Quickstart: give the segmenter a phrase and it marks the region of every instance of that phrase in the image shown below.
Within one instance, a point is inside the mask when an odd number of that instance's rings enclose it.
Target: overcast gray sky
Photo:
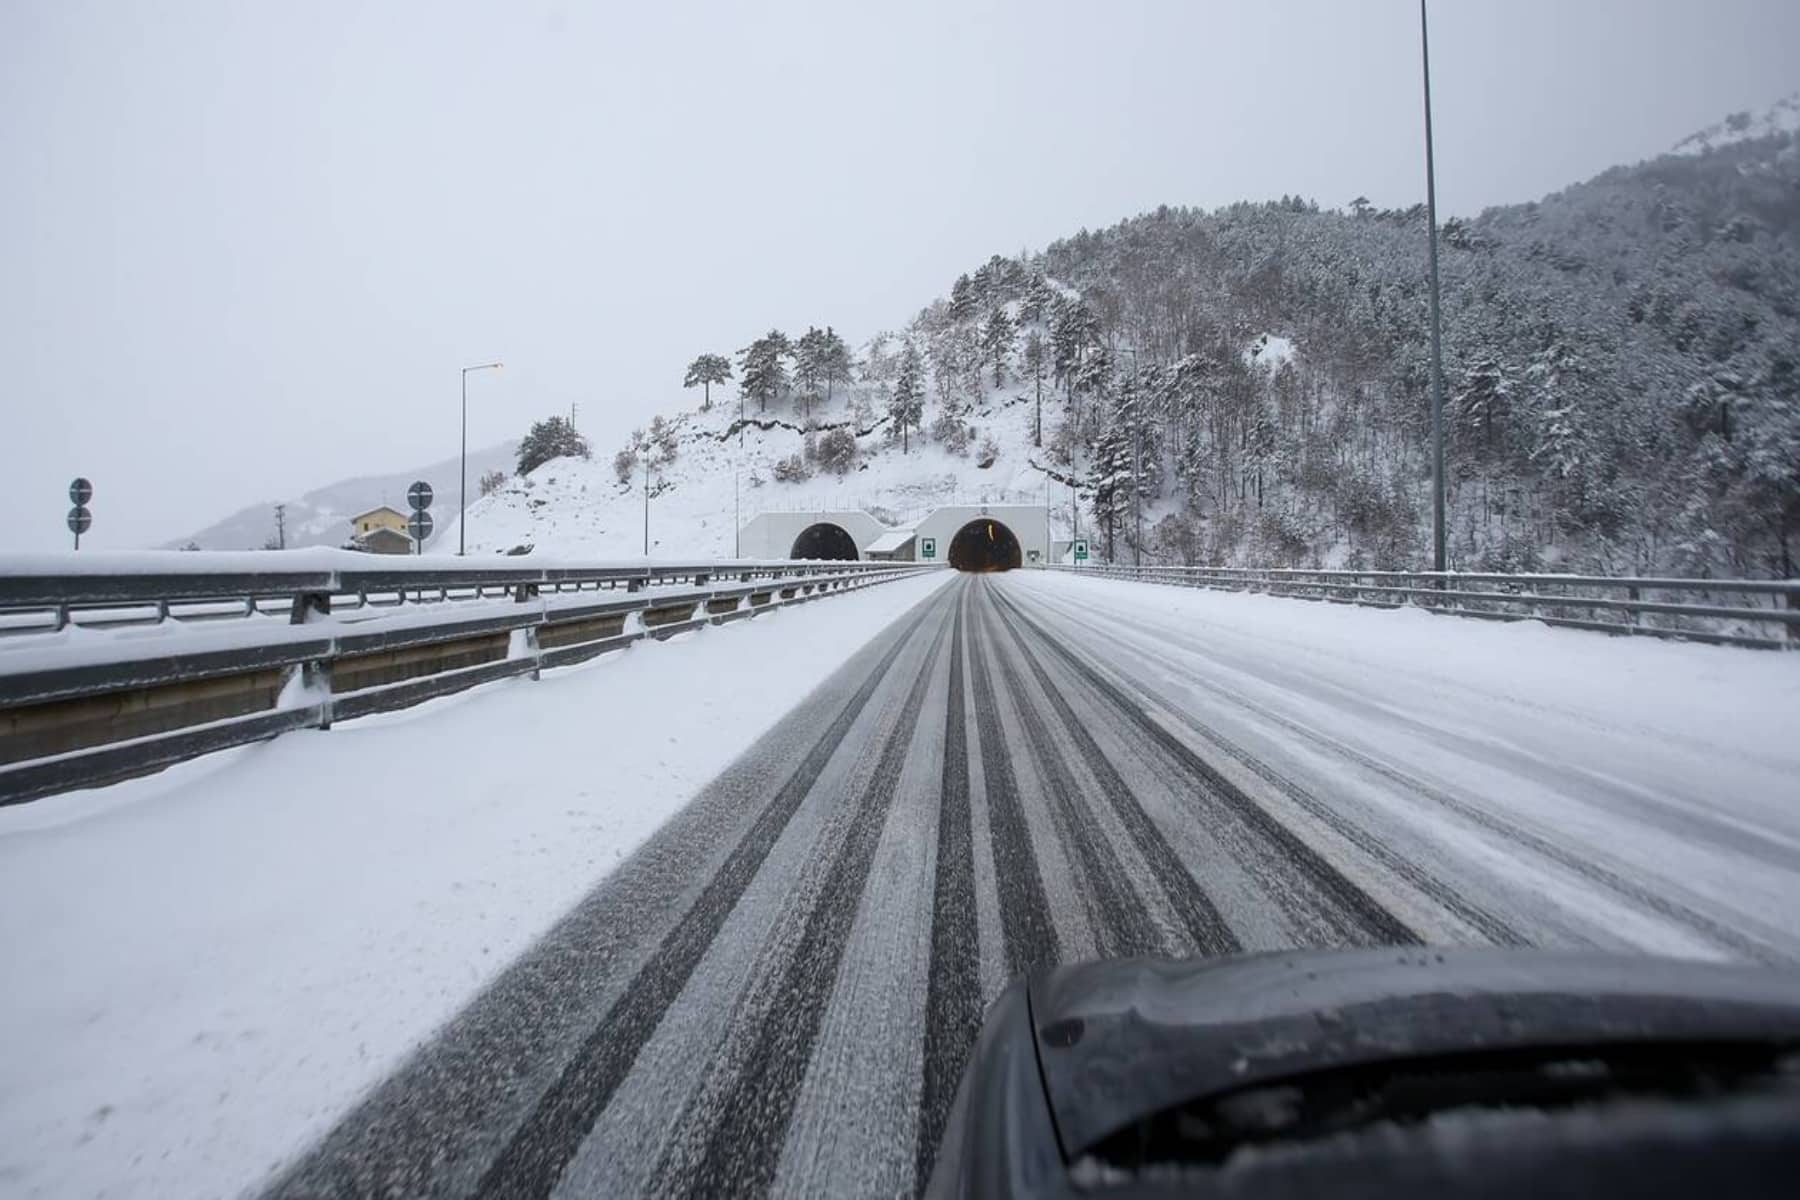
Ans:
[[[1360,193],[1385,206],[1423,199],[1417,8],[1411,0],[1096,0],[696,3],[81,3],[76,0],[0,0],[0,550],[59,548],[69,476],[96,480],[94,546],[135,546],[181,536],[247,503],[280,498],[360,472],[399,470],[456,452],[458,366],[501,357],[508,369],[471,379],[471,445],[491,444],[574,402],[608,444],[620,428],[686,401],[679,377],[695,351],[734,351],[763,330],[831,323],[855,341],[897,324],[992,252],[1011,253],[1167,203],[1207,206],[1296,192],[1335,207]],[[1432,10],[1440,198],[1450,214],[1536,197],[1614,164],[1648,157],[1733,110],[1763,107],[1800,85],[1800,4],[1790,0],[1436,0]]]

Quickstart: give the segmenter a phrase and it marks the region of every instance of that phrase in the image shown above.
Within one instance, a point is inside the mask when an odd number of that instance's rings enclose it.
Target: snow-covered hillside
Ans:
[[[1747,111],[1733,114],[1720,122],[1683,139],[1673,147],[1673,154],[1697,154],[1747,140],[1786,133],[1800,133],[1800,91],[1781,99],[1762,113],[1754,114]]]
[[[1423,209],[1330,211],[1291,196],[1211,211],[1166,208],[1011,259],[995,255],[898,330],[828,362],[819,349],[832,330],[760,336],[731,362],[707,353],[715,407],[665,416],[676,458],[653,475],[647,543],[642,477],[613,469],[620,443],[595,442],[591,461],[553,461],[471,510],[469,546],[484,553],[731,555],[735,529],[762,511],[860,508],[900,525],[947,501],[1050,502],[1053,536],[1068,536],[1077,480],[1081,531],[1095,535],[1098,556],[1258,566],[1419,568],[1431,561],[1430,360]],[[1800,95],[1685,139],[1681,154],[1611,171],[1543,199],[1445,223],[1441,233],[1447,559],[1452,568],[1790,576],[1800,494],[1787,470],[1800,436],[1792,402],[1795,152]],[[741,446],[735,424],[741,389],[753,398]],[[1044,410],[1041,447],[1033,429],[1039,387]]]
[[[886,420],[869,416],[869,405],[878,404],[875,385],[856,385],[847,397],[813,411],[821,427],[859,427],[857,463],[842,475],[816,468],[808,479],[786,482],[774,478],[778,462],[806,452],[802,420],[785,401],[762,417],[749,407],[740,447],[737,400],[716,399],[710,411],[696,408],[672,418],[679,443],[675,462],[652,474],[648,552],[655,557],[732,556],[738,524],[762,512],[858,508],[893,523],[910,523],[937,505],[956,502],[1050,502],[1054,536],[1066,536],[1070,517],[1069,486],[1039,468],[1051,464],[1047,450],[1032,446],[1034,402],[1030,384],[993,390],[967,416],[976,431],[964,456],[912,433],[909,450],[888,438]],[[644,553],[644,485],[641,467],[622,485],[612,465],[617,446],[593,445],[593,459],[557,458],[470,507],[469,553],[502,553],[524,546],[561,555],[619,557]],[[429,552],[454,554],[457,540],[453,515]],[[998,454],[985,467],[982,446],[990,438]],[[1046,437],[1054,400],[1045,384]]]

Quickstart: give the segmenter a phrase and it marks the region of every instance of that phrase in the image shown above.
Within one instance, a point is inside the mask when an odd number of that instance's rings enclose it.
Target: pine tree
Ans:
[[[1019,310],[1019,323],[1023,326],[1041,324],[1051,312],[1057,297],[1042,273],[1036,273],[1031,278],[1024,291]]]
[[[698,356],[688,367],[683,383],[684,388],[703,386],[703,410],[710,410],[710,386],[714,383],[722,384],[732,378],[732,371],[729,359],[719,354],[706,353]]]
[[[1468,371],[1463,388],[1451,402],[1460,426],[1475,431],[1478,439],[1477,453],[1485,457],[1495,453],[1495,431],[1509,418],[1513,392],[1513,383],[1504,364],[1491,355],[1482,358]]]
[[[803,407],[803,415],[810,417],[812,404],[820,399],[820,388],[824,382],[828,344],[826,332],[810,326],[808,331],[797,340],[794,347],[794,361],[793,380],[796,393]]]
[[[1080,301],[1065,301],[1058,304],[1052,320],[1051,335],[1053,373],[1058,382],[1063,383],[1071,400],[1075,391],[1074,378],[1089,350],[1098,340],[1098,322],[1092,310]]]
[[[952,320],[959,324],[965,324],[976,319],[980,310],[980,301],[971,279],[968,275],[959,275],[953,286],[950,300],[949,313]]]
[[[1091,509],[1094,519],[1105,531],[1107,560],[1115,561],[1115,534],[1119,518],[1130,511],[1130,493],[1135,484],[1133,473],[1130,434],[1115,412],[1109,414],[1108,422],[1094,446],[1088,474],[1093,498]]]
[[[769,401],[779,398],[789,387],[789,376],[785,361],[792,353],[792,343],[780,330],[772,330],[740,351],[740,420],[742,420],[742,400],[746,398],[757,400],[759,411],[766,411]]]
[[[544,463],[559,457],[572,457],[589,458],[590,452],[587,441],[564,417],[557,415],[534,423],[520,443],[517,455],[517,474],[526,475]]]
[[[986,361],[991,362],[993,369],[993,381],[996,388],[1004,386],[1006,366],[1011,356],[1016,334],[1015,327],[1004,308],[995,308],[981,327],[979,345]]]
[[[922,363],[917,349],[909,343],[905,351],[889,403],[890,431],[897,430],[903,445],[903,453],[909,452],[909,430],[920,425],[923,415],[924,387],[922,377]]]
[[[1035,408],[1033,445],[1040,448],[1043,444],[1042,393],[1047,361],[1046,345],[1040,333],[1034,329],[1028,334],[1024,348],[1024,363],[1027,374],[1034,382],[1035,394]]]
[[[832,400],[834,384],[848,384],[851,380],[855,365],[854,359],[844,339],[829,325],[825,331],[821,352],[822,371],[827,390],[826,397],[828,405]]]

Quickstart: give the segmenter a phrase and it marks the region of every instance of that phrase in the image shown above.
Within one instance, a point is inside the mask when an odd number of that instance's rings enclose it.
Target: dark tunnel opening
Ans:
[[[952,539],[949,548],[949,562],[955,569],[974,572],[1002,571],[1021,567],[1022,553],[1018,539],[1006,525],[991,518],[983,517],[964,525]]]
[[[789,557],[795,559],[832,560],[858,560],[860,555],[854,539],[844,528],[832,523],[819,523],[810,526],[801,532],[793,544]]]

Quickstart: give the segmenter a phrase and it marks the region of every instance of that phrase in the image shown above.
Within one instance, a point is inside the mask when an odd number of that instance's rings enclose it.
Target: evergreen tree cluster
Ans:
[[[535,422],[520,443],[517,455],[517,474],[528,474],[544,463],[559,457],[579,457],[585,459],[591,454],[586,440],[567,419],[559,415]]]
[[[814,405],[831,402],[837,389],[851,380],[856,362],[843,338],[830,326],[824,329],[812,328],[795,340],[779,330],[772,330],[739,351],[739,381],[740,401],[755,400],[758,413],[767,413],[770,404],[790,401],[803,418],[810,418]],[[701,361],[721,357],[703,354],[689,369],[690,378]],[[729,363],[725,363],[725,373],[713,382],[729,377]]]
[[[1042,255],[991,259],[918,316],[905,336],[922,348],[941,415],[932,430],[964,429],[968,409],[1011,381],[1041,406],[1048,381],[1052,410],[1033,436],[1060,469],[1078,475],[1093,527],[1124,557],[1134,501],[1143,508],[1146,559],[1401,568],[1429,566],[1430,367],[1424,209],[1379,210],[1359,196],[1341,213],[1287,197],[1211,211],[1167,208],[1053,244]],[[1440,230],[1451,559],[1456,569],[1559,570],[1793,577],[1800,533],[1800,148],[1790,133],[1611,171],[1546,199],[1445,222]],[[1290,359],[1264,333],[1292,341]]]

